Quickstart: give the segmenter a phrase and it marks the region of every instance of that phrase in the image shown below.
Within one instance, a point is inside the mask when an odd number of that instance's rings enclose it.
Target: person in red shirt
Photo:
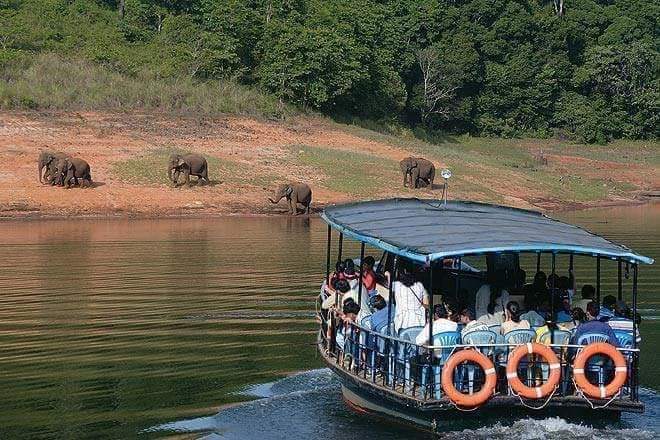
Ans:
[[[371,256],[366,256],[362,265],[362,282],[366,290],[370,294],[375,291],[376,287],[376,275],[373,269],[375,263],[375,259]]]

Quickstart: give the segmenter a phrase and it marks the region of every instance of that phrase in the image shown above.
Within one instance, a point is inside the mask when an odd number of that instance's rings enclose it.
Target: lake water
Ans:
[[[384,426],[348,411],[342,401],[339,386],[315,354],[314,298],[325,271],[325,226],[320,219],[258,218],[225,218],[200,220],[85,220],[0,222],[3,238],[0,244],[0,387],[0,438],[230,438],[353,438],[368,439],[411,438],[421,434],[395,426]],[[660,368],[656,346],[660,341],[660,298],[656,294],[660,273],[657,265],[640,267],[640,308],[643,316],[642,397],[648,407],[645,415],[626,415],[621,422],[608,426],[580,426],[560,419],[484,421],[483,427],[467,429],[458,425],[446,438],[594,438],[651,438],[659,436]],[[660,203],[638,207],[613,208],[558,215],[657,259],[660,255]],[[603,264],[603,293],[616,292],[615,264]],[[578,282],[585,282],[594,275],[593,268],[580,260],[577,270]],[[345,244],[345,255],[358,249],[355,245]]]

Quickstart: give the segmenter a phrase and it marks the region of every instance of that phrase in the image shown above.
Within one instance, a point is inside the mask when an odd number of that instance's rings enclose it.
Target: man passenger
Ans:
[[[608,295],[603,298],[602,303],[602,307],[600,308],[600,312],[598,316],[598,319],[604,322],[606,322],[615,316],[614,309],[617,301],[615,297],[611,295]]]
[[[374,295],[376,291],[376,275],[373,269],[375,264],[375,260],[373,256],[366,256],[362,265],[362,282],[367,292],[370,297]]]
[[[377,332],[379,332],[386,328],[388,321],[388,309],[387,304],[384,298],[380,295],[376,295],[373,300],[373,306],[376,311],[372,314],[370,318],[371,324],[371,329]],[[395,313],[394,306],[392,306],[391,318],[393,318]]]
[[[608,324],[597,319],[599,315],[600,309],[599,305],[594,301],[587,303],[586,316],[587,320],[576,327],[572,339],[572,343],[577,343],[582,335],[589,333],[597,333],[607,335],[609,343],[616,347],[620,346],[614,332]]]
[[[584,284],[581,290],[581,300],[575,301],[572,305],[573,308],[579,308],[583,310],[583,312],[586,308],[587,304],[595,299],[596,291],[594,286],[590,284]]]
[[[434,336],[440,333],[447,332],[453,332],[457,331],[457,323],[449,319],[449,314],[446,308],[443,304],[438,304],[434,306],[433,336]],[[429,329],[430,325],[428,323],[418,335],[415,341],[417,345],[431,345],[429,339]]]

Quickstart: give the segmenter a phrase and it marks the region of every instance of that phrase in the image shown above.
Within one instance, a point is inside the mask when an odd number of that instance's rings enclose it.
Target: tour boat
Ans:
[[[356,411],[410,424],[422,429],[437,432],[456,418],[476,420],[489,413],[557,415],[566,417],[619,416],[621,412],[644,412],[644,406],[639,397],[639,362],[637,306],[638,264],[652,264],[654,260],[585,230],[533,211],[475,202],[398,198],[328,206],[321,215],[327,224],[326,275],[316,307],[319,321],[318,350],[326,365],[339,377],[345,402]],[[458,331],[435,333],[429,313],[442,299],[474,310],[477,292],[496,272],[503,275],[500,281],[511,299],[523,304],[521,293],[530,291],[520,280],[522,260],[539,271],[547,266],[548,277],[547,296],[551,303],[544,329],[517,330],[501,335],[501,327],[494,323],[472,335]],[[618,318],[627,329],[616,331],[616,344],[602,332],[583,333],[577,341],[569,324],[554,323],[559,301],[577,301],[581,294],[573,288],[567,289],[574,298],[562,299],[554,274],[574,273],[579,261],[594,268],[595,304],[602,302],[601,267],[618,273],[618,285],[609,293],[631,301],[633,319]],[[360,319],[350,321],[350,315],[341,316],[342,293],[330,287],[333,229],[338,232],[337,261],[341,261],[345,238],[353,240],[361,255],[353,255],[358,279],[362,279],[365,252],[376,253],[374,271],[379,284],[369,293],[361,282],[354,283],[352,296],[361,309]],[[430,344],[415,343],[422,327],[395,329],[395,283],[403,267],[416,276],[430,294],[424,310]],[[387,321],[381,328],[372,328],[372,301],[364,298],[378,294],[387,301]]]

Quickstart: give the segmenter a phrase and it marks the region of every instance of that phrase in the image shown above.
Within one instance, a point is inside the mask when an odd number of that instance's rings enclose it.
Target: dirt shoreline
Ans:
[[[442,186],[437,178],[434,190],[402,188],[397,162],[407,156],[423,156],[433,160],[438,170],[448,166],[455,174],[450,182],[449,199],[470,200],[549,212],[646,203],[643,194],[654,194],[660,187],[657,143],[637,144],[602,147],[566,144],[556,140],[452,139],[433,145],[408,137],[385,135],[357,127],[338,124],[318,116],[298,116],[285,121],[260,120],[238,116],[202,117],[175,114],[106,112],[16,112],[0,111],[0,159],[5,166],[0,178],[0,220],[78,218],[102,219],[117,218],[207,218],[231,216],[260,217],[286,214],[285,204],[273,205],[266,200],[278,182],[305,181],[313,188],[313,211],[317,214],[327,205],[352,201],[398,197],[442,198]],[[41,150],[63,151],[86,160],[91,164],[94,187],[67,189],[40,184],[35,173],[37,156]],[[208,157],[212,184],[204,187],[174,188],[166,180],[166,158],[174,151],[195,151]],[[539,151],[545,156],[545,163],[538,165]]]

